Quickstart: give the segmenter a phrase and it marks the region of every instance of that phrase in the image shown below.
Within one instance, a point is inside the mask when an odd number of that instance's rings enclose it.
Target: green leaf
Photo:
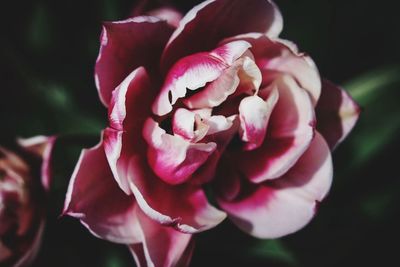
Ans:
[[[355,153],[352,157],[353,167],[358,167],[367,162],[381,151],[386,146],[399,136],[400,126],[400,106],[398,102],[400,98],[400,66],[393,66],[376,70],[366,74],[344,85],[344,86],[354,98],[361,106],[363,110],[355,130],[351,135],[349,146]]]
[[[298,266],[298,262],[294,255],[285,245],[281,240],[267,240],[265,241],[259,241],[254,247],[250,249],[250,254],[255,257],[262,258],[279,262],[287,264],[289,266]]]

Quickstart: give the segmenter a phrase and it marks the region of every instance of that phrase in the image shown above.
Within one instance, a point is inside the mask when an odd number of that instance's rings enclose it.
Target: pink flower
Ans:
[[[54,138],[49,138],[40,136],[29,139],[21,140],[20,144],[25,151],[17,154],[4,148],[0,147],[0,265],[18,267],[29,266],[34,259],[39,249],[44,228],[45,222],[45,212],[43,203],[45,195],[45,191],[49,189],[49,158],[54,142]],[[37,169],[42,165],[41,171]]]
[[[306,225],[314,215],[317,203],[323,200],[329,190],[332,179],[331,149],[349,133],[358,118],[359,108],[345,91],[325,80],[321,81],[317,68],[310,57],[300,52],[294,44],[278,37],[282,27],[282,16],[273,2],[266,0],[209,0],[195,7],[184,16],[176,27],[176,19],[181,16],[173,10],[160,8],[150,16],[138,16],[122,21],[104,23],[99,54],[96,64],[95,78],[101,101],[109,110],[109,125],[102,133],[103,139],[96,147],[83,150],[71,180],[66,199],[64,213],[78,218],[94,235],[112,242],[128,244],[139,266],[187,266],[192,250],[192,234],[215,227],[228,216],[243,231],[260,238],[275,238],[295,232]],[[205,185],[213,189],[219,208],[211,206],[204,192]],[[157,17],[173,19],[166,21]]]

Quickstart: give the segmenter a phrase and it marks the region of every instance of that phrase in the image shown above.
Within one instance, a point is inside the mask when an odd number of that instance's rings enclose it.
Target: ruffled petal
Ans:
[[[234,62],[232,66],[223,71],[220,77],[208,85],[202,90],[194,95],[184,99],[183,102],[186,106],[192,109],[206,108],[210,108],[218,106],[226,100],[231,94],[237,93],[239,85],[241,84],[241,91],[244,92],[251,93],[257,91],[261,83],[262,78],[261,73],[254,61],[249,57],[246,56]]]
[[[332,162],[329,148],[321,135],[317,133],[314,138],[309,148],[302,156],[291,170],[283,176],[276,180],[270,181],[260,184],[251,184],[245,179],[233,181],[229,182],[225,188],[221,188],[220,191],[231,190],[230,194],[221,195],[217,200],[221,207],[225,210],[236,225],[244,231],[258,238],[277,238],[294,232],[304,227],[314,216],[318,202],[322,201],[328,192],[330,188],[332,180]],[[238,176],[230,176],[234,179],[238,179]]]
[[[90,149],[84,149],[81,154],[70,181],[66,197],[63,214],[69,215],[76,218],[80,219],[82,223],[86,227],[96,236],[113,242],[126,244],[137,242],[139,238],[136,231],[135,226],[137,222],[135,211],[136,202],[132,196],[127,196],[118,186],[114,179],[106,158],[102,142],[98,145]]]
[[[257,33],[248,33],[225,39],[221,43],[223,44],[229,42],[241,40],[249,42],[252,46],[250,49],[256,59],[257,64],[261,70],[263,78],[263,85],[266,86],[279,75],[284,74],[291,75],[302,88],[308,91],[315,107],[321,93],[321,79],[317,68],[313,60],[308,55],[298,52],[295,45],[286,40],[278,39],[272,39],[263,34]]]
[[[164,181],[170,184],[174,185],[182,183],[188,180],[191,176],[208,158],[212,154],[216,148],[216,144],[212,142],[206,143],[193,143],[178,136],[167,134],[153,119],[148,119],[145,124],[143,131],[143,135],[149,146],[148,153],[148,161],[154,172]]]
[[[185,57],[179,60],[169,71],[164,84],[152,107],[153,113],[160,116],[164,115],[172,111],[172,105],[174,105],[178,99],[184,97],[186,94],[188,89],[193,91],[205,86],[206,84],[215,80],[221,75],[224,70],[230,66],[247,51],[250,46],[246,41],[237,41],[236,42],[228,43],[209,52],[202,52]]]
[[[270,179],[274,179],[279,177],[289,170],[296,162],[308,147],[314,135],[315,119],[314,109],[309,96],[306,91],[299,87],[295,81],[289,76],[282,76],[271,85],[269,91],[276,87],[279,93],[279,99],[274,108],[269,121],[267,135],[262,145],[257,149],[250,151],[239,151],[236,155],[236,161],[239,168],[251,181],[258,183]]]
[[[166,22],[154,17],[147,17],[143,16],[128,19],[123,21],[105,22],[101,36],[101,45],[95,68],[95,79],[100,98],[104,105],[108,106],[114,89],[123,81],[128,74],[138,67],[143,66],[151,72],[157,71],[160,58],[161,52],[173,30]]]
[[[273,2],[269,0],[250,0],[246,1],[240,0],[210,0],[202,3],[190,10],[182,20],[170,39],[163,53],[161,66],[163,70],[168,70],[179,58],[202,51],[207,51],[214,48],[222,39],[244,33],[251,32],[256,32],[265,33],[270,36],[278,36],[282,29],[283,25],[283,21],[281,13]]]
[[[244,98],[241,102],[239,106],[239,116],[241,124],[241,136],[242,140],[246,142],[244,149],[247,150],[253,150],[261,146],[264,140],[267,130],[268,123],[273,110],[279,98],[279,94],[277,89],[273,89],[266,100],[264,100],[258,96],[251,96]]]
[[[138,215],[140,227],[140,233],[142,240],[142,242],[138,244],[133,244],[129,246],[138,266],[139,267],[183,267],[188,266],[194,246],[193,245],[192,236],[189,234],[182,233],[170,227],[164,226],[152,220],[144,214],[142,211],[138,210]]]
[[[343,88],[335,85],[329,81],[323,79],[323,85],[321,97],[316,108],[317,122],[317,129],[324,137],[331,149],[334,149],[339,143],[343,141],[356,124],[361,110],[359,106]]]

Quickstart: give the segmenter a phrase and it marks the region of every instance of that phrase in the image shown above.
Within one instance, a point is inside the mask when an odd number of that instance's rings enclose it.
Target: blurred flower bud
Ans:
[[[0,146],[0,266],[7,266],[18,267],[29,266],[35,257],[39,249],[45,220],[44,201],[46,187],[43,184],[43,167],[44,163],[48,164],[43,153],[39,155],[32,148],[40,146],[51,148],[53,139],[44,138],[38,139],[29,139],[19,143],[24,151],[18,154],[10,151]]]

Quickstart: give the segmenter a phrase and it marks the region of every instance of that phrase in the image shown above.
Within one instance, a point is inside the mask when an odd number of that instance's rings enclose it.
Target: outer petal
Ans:
[[[186,95],[187,89],[191,90],[195,90],[205,86],[207,83],[215,80],[222,74],[223,70],[230,66],[241,56],[247,51],[250,46],[246,41],[237,41],[236,42],[228,43],[209,52],[203,52],[191,55],[181,59],[174,65],[168,73],[165,83],[162,88],[153,105],[152,109],[154,114],[161,116],[166,114],[172,111],[172,105],[175,104],[178,99]]]
[[[129,158],[133,148],[137,151],[143,151],[145,156],[146,150],[146,146],[142,139],[141,133],[145,121],[150,114],[150,106],[156,94],[152,87],[146,71],[142,66],[132,72],[121,84],[113,93],[113,97],[110,104],[109,111],[109,119],[111,129],[106,129],[105,134],[105,151],[112,171],[116,180],[123,191],[127,194],[131,193],[130,187],[126,178],[128,169]]]
[[[241,0],[210,0],[202,3],[192,9],[182,20],[169,41],[167,46],[164,51],[162,59],[162,69],[166,70],[180,58],[201,51],[206,51],[214,48],[223,39],[232,36],[248,32],[257,32],[266,33],[271,36],[277,36],[281,31],[283,24],[283,20],[280,12],[273,2],[269,0],[249,0],[245,1]]]
[[[104,105],[108,106],[113,90],[122,82],[125,77],[135,69],[142,66],[146,67],[149,71],[153,72],[158,70],[158,65],[161,52],[173,30],[166,22],[154,17],[145,17],[143,16],[115,22],[108,22],[104,24],[101,39],[101,45],[95,68],[95,79],[100,98]]]
[[[271,39],[264,34],[256,33],[247,33],[223,40],[221,43],[225,43],[240,40],[244,40],[248,42],[253,46],[250,49],[256,59],[256,63],[262,71],[264,86],[268,85],[271,81],[275,79],[277,75],[286,74],[291,75],[299,84],[302,88],[308,91],[311,96],[314,105],[316,105],[321,93],[321,79],[316,65],[310,57],[297,51],[295,45],[286,40],[278,39]]]
[[[314,110],[309,95],[301,88],[297,84],[290,76],[283,76],[270,86],[270,88],[278,87],[279,93],[279,99],[270,118],[267,135],[263,143],[258,149],[246,152],[238,152],[236,156],[236,161],[239,168],[251,181],[258,183],[270,179],[274,179],[281,176],[290,169],[307,149],[314,135],[315,119]]]
[[[218,202],[223,209],[227,211],[230,217],[238,227],[256,237],[263,238],[277,238],[294,232],[305,226],[312,218],[316,210],[317,203],[323,199],[329,190],[332,178],[332,163],[329,148],[321,135],[317,134],[309,148],[290,171],[280,178],[276,180],[257,185],[251,184],[244,180],[237,182],[230,182],[235,185],[232,189],[234,193],[234,198],[219,197]]]
[[[267,127],[269,122],[270,117],[277,102],[279,98],[279,94],[277,89],[273,89],[270,94],[267,100],[265,101],[258,96],[251,96],[244,98],[241,102],[239,106],[239,116],[241,124],[241,136],[243,141],[247,142],[245,146],[245,150],[252,150],[258,148],[263,142],[267,131]]]
[[[174,185],[182,183],[188,180],[191,176],[208,158],[212,154],[216,148],[216,144],[212,142],[206,143],[193,143],[178,136],[167,134],[153,119],[148,119],[145,124],[143,131],[143,135],[149,146],[148,153],[148,161],[154,172],[164,181],[170,184]]]
[[[205,195],[201,188],[188,185],[172,186],[165,183],[152,171],[147,162],[147,145],[142,136],[144,122],[151,113],[151,103],[156,92],[152,90],[144,70],[140,68],[129,76],[114,93],[113,103],[110,107],[110,116],[113,128],[106,128],[104,135],[104,142],[105,150],[111,169],[121,188],[128,194],[133,194],[142,210],[151,218],[165,225],[172,225],[184,232],[194,232],[208,229],[218,224],[226,217],[225,213],[216,209],[209,204]]]
[[[140,233],[142,240],[142,244],[134,244],[130,246],[130,248],[135,258],[136,262],[139,267],[179,267],[188,266],[193,250],[193,240],[191,243],[191,235],[182,233],[177,231],[171,227],[163,226],[154,221],[149,218],[138,209],[138,215],[140,227]]]
[[[135,227],[137,220],[135,212],[136,203],[134,197],[125,195],[114,180],[105,155],[102,143],[93,148],[83,150],[70,181],[66,197],[64,209],[63,213],[77,218],[96,236],[113,242],[126,244],[137,242],[138,238]]]
[[[323,79],[323,87],[321,97],[316,108],[317,122],[317,129],[321,132],[331,149],[334,149],[339,143],[343,141],[356,124],[361,110],[358,105],[344,89],[335,85],[329,81]]]

